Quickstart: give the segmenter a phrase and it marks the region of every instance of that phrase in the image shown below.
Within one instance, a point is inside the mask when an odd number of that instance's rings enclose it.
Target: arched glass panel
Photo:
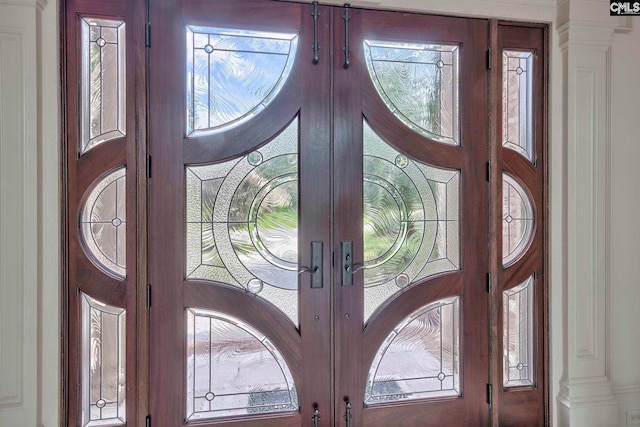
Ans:
[[[503,146],[519,153],[529,160],[533,161],[533,53],[525,51],[503,50],[503,97],[502,102]]]
[[[459,356],[460,322],[458,297],[452,297],[431,303],[414,312],[400,323],[388,336],[376,354],[368,375],[365,394],[365,404],[369,404],[460,395]]]
[[[506,387],[523,386],[530,386],[534,384],[534,344],[533,329],[534,321],[533,317],[534,297],[534,279],[531,275],[526,281],[519,285],[503,292],[503,340],[504,352],[503,369],[504,375],[503,382]]]
[[[81,339],[82,347],[81,353],[82,367],[81,371],[82,391],[82,423],[83,427],[125,425],[126,417],[125,397],[126,391],[125,373],[126,369],[126,310],[105,304],[82,293],[82,335]]]
[[[365,40],[364,49],[367,66],[371,78],[379,94],[393,114],[412,130],[435,141],[452,145],[460,145],[458,75],[459,45],[429,44],[418,44]]]
[[[514,179],[507,174],[503,174],[503,216],[502,220],[503,228],[503,264],[506,266],[511,264],[517,260],[524,252],[527,248],[533,235],[534,223],[534,214],[532,204],[528,194],[524,188]]]
[[[276,138],[262,147],[239,158],[212,165],[186,167],[187,201],[187,266],[186,277],[190,279],[202,279],[224,283],[242,288],[269,301],[289,316],[294,323],[298,322],[298,156],[298,123],[297,118]]]
[[[264,334],[235,318],[216,312],[190,308],[186,310],[187,324],[186,354],[187,358],[186,379],[187,396],[186,405],[187,410],[186,417],[187,421],[232,416],[295,411],[299,409],[297,393],[290,370],[282,355]]]
[[[83,207],[81,218],[81,228],[83,240],[92,257],[88,257],[101,268],[117,277],[122,278],[126,277],[126,168],[120,168],[99,180],[90,193]]]
[[[81,17],[82,92],[81,127],[83,153],[100,144],[113,139],[125,136],[126,132],[125,120],[126,114],[125,89],[125,24],[121,21]]]
[[[364,252],[365,312],[365,322],[378,307],[402,289],[416,282],[435,274],[459,269],[459,171],[438,168],[420,163],[399,152],[381,139],[364,120],[363,195]]]
[[[290,73],[294,62],[298,39],[298,35],[193,26],[188,26],[186,30],[187,58],[187,136],[193,136],[226,130],[247,121],[268,106],[282,88]]]

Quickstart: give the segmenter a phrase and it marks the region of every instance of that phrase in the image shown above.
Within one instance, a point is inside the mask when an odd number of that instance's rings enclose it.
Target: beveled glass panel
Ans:
[[[125,397],[126,391],[125,373],[126,369],[126,310],[105,304],[82,293],[82,334],[81,341],[82,427],[125,425],[126,417]]]
[[[299,407],[296,389],[291,372],[281,353],[263,333],[235,318],[216,312],[190,308],[186,310],[187,322],[186,357],[187,357],[186,378],[187,395],[186,402],[186,421],[232,416],[298,411]]]
[[[458,89],[459,85],[459,46],[455,45],[420,43],[422,44],[364,40],[364,49],[367,66],[371,78],[379,94],[393,114],[414,131],[435,141],[452,145],[460,145],[459,109]]]
[[[191,279],[203,279],[240,287],[269,301],[285,313],[296,325],[298,321],[298,165],[298,122],[296,118],[285,130],[269,143],[241,157],[224,162],[205,166],[190,166],[186,168],[187,202],[187,231],[186,278]]]
[[[412,284],[435,274],[459,269],[459,171],[438,168],[418,162],[399,152],[381,139],[364,120],[363,192],[364,196],[363,215],[365,306],[365,322],[379,306],[398,292]]]
[[[527,386],[534,385],[534,338],[533,333],[534,320],[533,316],[534,298],[534,280],[532,275],[526,281],[519,285],[503,292],[503,344],[504,348],[503,373],[503,382],[506,387]]]
[[[503,216],[502,220],[503,230],[503,265],[507,266],[512,264],[526,251],[532,238],[534,226],[534,214],[532,204],[529,196],[525,189],[514,178],[503,172]]]
[[[126,168],[120,168],[99,180],[93,187],[83,207],[81,218],[81,229],[83,241],[91,256],[89,257],[97,266],[119,278],[124,278],[126,273]]]
[[[267,107],[284,85],[291,71],[295,57],[298,39],[298,35],[205,27],[188,26],[186,30],[187,58],[187,135],[193,136],[226,130],[246,122]]]
[[[460,395],[459,354],[460,321],[458,297],[452,297],[431,303],[414,312],[400,323],[388,336],[376,354],[368,375],[365,394],[365,404],[370,404]]]
[[[519,153],[529,160],[533,161],[533,61],[533,53],[524,51],[503,50],[503,100],[502,104],[503,146]]]
[[[83,153],[96,146],[107,141],[124,136],[126,132],[125,119],[126,115],[125,88],[125,25],[123,21],[83,17],[81,21],[82,89],[81,129]]]

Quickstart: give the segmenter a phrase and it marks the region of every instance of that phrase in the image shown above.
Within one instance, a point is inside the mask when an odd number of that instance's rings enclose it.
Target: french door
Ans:
[[[83,0],[70,0],[67,12],[68,83],[69,110],[81,110],[77,123],[70,119],[69,153],[68,216],[80,218],[69,222],[69,374],[71,383],[68,425],[237,426],[338,426],[343,427],[545,425],[544,252],[544,31],[540,27],[469,18],[437,16],[270,0],[209,0],[115,1],[108,6]],[[146,14],[152,31],[134,23]]]

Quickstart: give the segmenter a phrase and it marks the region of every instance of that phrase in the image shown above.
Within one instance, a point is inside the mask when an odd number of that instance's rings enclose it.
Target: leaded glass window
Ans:
[[[523,386],[529,386],[534,384],[534,333],[533,329],[534,321],[533,315],[534,301],[534,279],[532,275],[521,284],[503,292],[503,344],[504,348],[503,373],[503,382],[506,387]]]
[[[291,372],[281,353],[265,335],[253,327],[239,320],[217,312],[188,308],[186,312],[187,322],[186,353],[187,362],[186,373],[186,418],[187,422],[204,419],[243,415],[298,411],[299,407],[296,389]]]
[[[365,313],[365,321],[381,305],[395,294],[410,285],[435,274],[459,269],[459,189],[460,171],[444,169],[420,163],[399,152],[381,139],[364,121],[363,193]]]
[[[365,40],[364,47],[366,61],[369,74],[379,94],[387,106],[397,118],[414,131],[435,141],[451,145],[460,145],[459,104],[459,46],[442,44],[418,44]]]
[[[406,318],[393,329],[377,352],[368,375],[365,394],[365,404],[370,404],[428,398],[435,398],[460,395],[459,355],[460,335],[459,297],[451,297],[431,303],[419,309]]]
[[[534,157],[533,146],[533,53],[528,51],[503,50],[503,91],[502,106],[503,146],[517,152],[532,162]]]
[[[267,144],[241,157],[224,162],[205,166],[190,166],[186,168],[187,202],[187,265],[186,278],[191,279],[201,279],[224,283],[244,289],[263,298],[278,307],[297,325],[298,319],[298,131],[297,118],[279,135]]]
[[[503,216],[502,220],[503,232],[503,263],[506,267],[514,262],[525,252],[529,245],[533,234],[534,224],[534,216],[533,207],[529,195],[521,184],[509,175],[505,173],[503,175]]]
[[[83,153],[100,144],[126,135],[125,66],[125,25],[123,21],[84,17],[81,18],[82,94],[81,122],[82,148]]]
[[[186,30],[187,60],[187,135],[193,136],[226,130],[244,123],[266,108],[282,88],[292,69],[296,53],[298,38],[297,34],[284,34],[208,27],[188,26]]]
[[[101,269],[119,278],[124,278],[126,274],[126,168],[121,168],[100,179],[93,187],[83,207],[81,218],[81,230],[84,243],[90,254],[90,259]]]

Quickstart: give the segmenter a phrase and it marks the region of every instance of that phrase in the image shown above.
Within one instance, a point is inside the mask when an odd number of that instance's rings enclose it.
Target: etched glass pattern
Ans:
[[[502,111],[503,131],[503,146],[516,151],[529,160],[533,162],[533,96],[532,92],[533,82],[533,52],[503,50],[503,107]]]
[[[100,268],[120,278],[124,278],[126,274],[126,169],[121,168],[100,179],[91,191],[84,205],[81,217],[81,229],[83,240],[92,257],[90,257]]]
[[[259,296],[274,304],[297,324],[298,284],[298,153],[298,123],[295,119],[281,134],[264,146],[239,158],[216,164],[186,168],[187,218],[187,231],[186,278],[191,279],[201,279],[219,282],[239,287]]]
[[[505,387],[524,386],[530,386],[534,384],[534,346],[533,327],[534,323],[533,312],[534,280],[532,275],[526,281],[519,285],[503,292],[503,316],[504,374],[504,383]]]
[[[414,283],[436,274],[459,269],[459,171],[442,169],[420,163],[399,152],[383,141],[365,121],[364,126],[363,189],[364,197],[363,208],[365,308],[365,322],[377,308],[398,292]]]
[[[459,81],[458,77],[459,49],[458,45],[427,44],[417,44],[364,40],[364,48],[367,67],[371,78],[379,94],[393,114],[412,130],[435,141],[452,145],[459,145],[459,97],[458,93]]]
[[[126,365],[126,323],[126,313],[124,309],[105,304],[82,293],[82,325],[81,352],[82,366],[81,370],[82,398],[82,423],[83,427],[125,425],[126,419],[125,397],[126,387],[125,377]]]
[[[83,153],[100,144],[113,139],[125,136],[126,132],[125,127],[126,108],[125,97],[125,24],[121,21],[92,18],[85,17],[81,19],[82,91],[81,128]]]
[[[510,265],[518,259],[526,250],[533,234],[534,222],[534,214],[532,204],[529,196],[525,190],[517,181],[507,174],[503,174],[503,216],[502,220],[503,228],[503,264],[506,266]]]
[[[281,89],[289,76],[295,57],[298,39],[297,35],[204,27],[188,26],[186,31],[187,53],[187,135],[192,136],[226,130],[245,122],[267,107]]]
[[[421,308],[402,321],[388,336],[376,354],[368,375],[365,394],[365,404],[371,404],[429,398],[436,398],[460,395],[459,355],[460,318],[459,313],[459,297],[452,297],[431,303]]]
[[[187,421],[212,418],[281,412],[298,411],[299,407],[297,394],[292,375],[282,355],[264,334],[237,319],[216,312],[194,309],[187,309],[187,329],[186,354],[187,360],[186,377],[187,397],[186,404],[187,412],[186,417]]]

